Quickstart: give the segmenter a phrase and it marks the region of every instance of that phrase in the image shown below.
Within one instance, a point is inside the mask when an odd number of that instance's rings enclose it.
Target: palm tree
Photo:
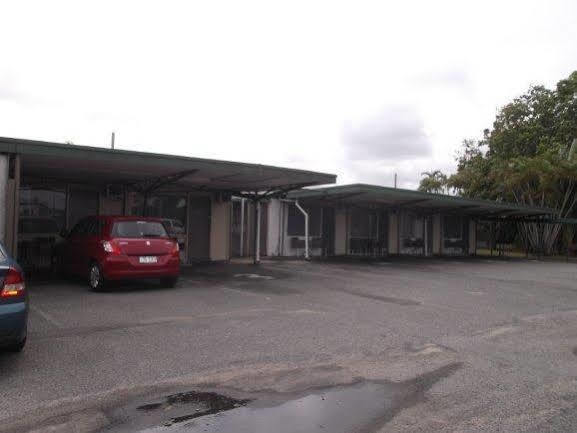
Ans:
[[[435,170],[421,173],[422,178],[419,185],[418,190],[423,192],[434,193],[442,194],[447,192],[447,187],[448,177],[443,173],[439,170]]]

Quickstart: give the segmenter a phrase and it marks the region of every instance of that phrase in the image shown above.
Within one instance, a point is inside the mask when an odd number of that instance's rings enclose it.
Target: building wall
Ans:
[[[210,237],[210,259],[213,261],[224,261],[230,259],[230,231],[231,201],[227,200],[225,201],[215,200],[214,197],[211,201],[211,214]]]
[[[6,233],[7,217],[8,213],[7,210],[8,198],[10,194],[9,179],[9,155],[5,154],[0,154],[0,239],[3,243],[7,240],[6,237]]]
[[[442,255],[442,220],[440,214],[435,214],[433,217],[433,255]]]
[[[99,215],[122,215],[124,210],[124,203],[122,197],[120,199],[115,197],[108,197],[104,194],[101,194],[100,200],[100,204]]]
[[[20,181],[20,159],[18,155],[13,155],[14,161],[13,170],[9,169],[9,173],[12,171],[7,183],[6,214],[5,234],[4,243],[5,248],[15,257],[17,257],[19,216],[19,203]]]
[[[399,254],[399,222],[400,224],[399,217],[399,212],[395,211],[391,211],[389,214],[388,250],[389,254]]]
[[[335,255],[347,255],[347,240],[348,236],[347,221],[347,212],[345,208],[337,208],[335,211]]]
[[[420,216],[423,220],[423,238],[425,245],[423,252],[407,249],[399,251],[401,241],[401,229],[406,212],[391,209],[387,212],[388,220],[387,254],[434,255],[438,256],[445,255],[462,255],[475,254],[476,234],[476,222],[465,217],[463,239],[468,240],[463,249],[458,251],[445,246],[443,222],[450,222],[439,213],[428,216]],[[304,255],[304,248],[291,248],[292,237],[303,241],[305,237],[288,236],[287,227],[288,206],[294,206],[293,203],[272,200],[269,204],[269,208],[267,213],[269,224],[267,233],[269,237],[267,245],[272,255],[279,256],[296,257]],[[351,251],[351,210],[347,207],[334,207],[334,255],[341,256],[357,253]],[[310,248],[311,256],[320,255],[323,251],[319,248]]]

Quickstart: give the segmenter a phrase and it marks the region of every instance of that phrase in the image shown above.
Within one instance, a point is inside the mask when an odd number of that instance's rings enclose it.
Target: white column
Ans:
[[[468,253],[473,256],[476,252],[476,223],[473,219],[469,219],[469,234],[468,238],[469,240]]]
[[[261,223],[261,205],[260,201],[256,201],[255,204],[256,209],[255,210],[256,216],[255,239],[255,255],[254,260],[255,264],[260,263],[260,245]]]
[[[211,199],[211,213],[210,236],[210,259],[213,261],[225,261],[230,259],[230,213],[231,201],[227,200],[218,200],[213,197]]]
[[[441,217],[440,213],[433,216],[433,255],[442,255],[442,242],[443,242],[442,238]]]
[[[244,238],[245,232],[245,198],[241,198],[240,203],[241,208],[240,223],[240,257],[244,257],[245,250],[244,248],[245,236]]]
[[[336,208],[335,211],[335,240],[334,238],[335,246],[335,255],[347,255],[346,247],[347,235],[346,213],[346,209],[342,208]]]
[[[399,254],[399,248],[398,250],[399,241],[398,237],[399,235],[400,211],[390,211],[389,214],[388,240],[388,250],[389,254]]]
[[[267,226],[266,224],[267,234],[266,238],[267,242],[267,254],[271,256],[277,256],[282,255],[280,248],[280,239],[282,230],[281,217],[281,206],[284,204],[278,199],[272,199],[268,202],[267,211]]]

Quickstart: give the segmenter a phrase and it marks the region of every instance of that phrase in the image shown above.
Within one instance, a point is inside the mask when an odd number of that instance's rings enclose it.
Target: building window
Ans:
[[[44,220],[44,227],[53,226],[55,234],[64,228],[66,219],[66,191],[64,186],[60,187],[39,187],[39,188],[23,186],[20,191],[20,202],[19,213],[22,226],[29,227],[36,221],[41,225]],[[48,224],[46,220],[52,220]]]
[[[405,213],[402,217],[402,237],[406,239],[423,239],[423,218],[411,213]]]
[[[155,195],[147,199],[146,208],[146,215],[148,216],[162,218],[171,226],[181,229],[183,232],[186,222],[187,200],[185,195]]]
[[[443,216],[443,231],[445,239],[459,240],[463,239],[463,218],[459,216]]]
[[[67,228],[71,228],[84,217],[95,216],[99,214],[99,195],[97,191],[81,188],[72,188],[71,186],[70,190],[68,219],[69,227]]]
[[[294,204],[289,204],[288,209],[287,234],[290,236],[305,236],[305,217]],[[308,207],[302,206],[309,215],[309,236],[320,237],[322,233],[321,227],[322,225],[322,209],[319,207]]]
[[[20,190],[18,237],[18,261],[23,267],[48,268],[52,266],[55,246],[62,240],[60,234],[66,223],[66,190],[65,186],[25,183]]]
[[[378,235],[378,218],[377,213],[362,209],[352,209],[351,214],[350,222],[351,220],[350,237],[353,238],[372,239],[376,239]]]

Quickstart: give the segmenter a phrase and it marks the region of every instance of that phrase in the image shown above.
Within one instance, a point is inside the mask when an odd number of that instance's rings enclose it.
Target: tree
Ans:
[[[448,177],[439,170],[434,171],[426,172],[421,173],[422,178],[419,185],[418,190],[423,192],[436,193],[446,193],[447,187]]]
[[[554,91],[541,86],[533,86],[527,92],[502,108],[497,115],[492,128],[485,130],[481,140],[465,140],[457,158],[458,166],[457,172],[449,178],[448,185],[467,197],[514,201],[521,204],[551,208],[553,214],[561,219],[574,215],[577,196],[575,187],[577,179],[577,105],[577,70],[566,79],[560,81]],[[536,249],[544,248],[546,253],[551,253],[561,230],[560,224],[534,224],[524,223],[520,229],[526,243]]]

